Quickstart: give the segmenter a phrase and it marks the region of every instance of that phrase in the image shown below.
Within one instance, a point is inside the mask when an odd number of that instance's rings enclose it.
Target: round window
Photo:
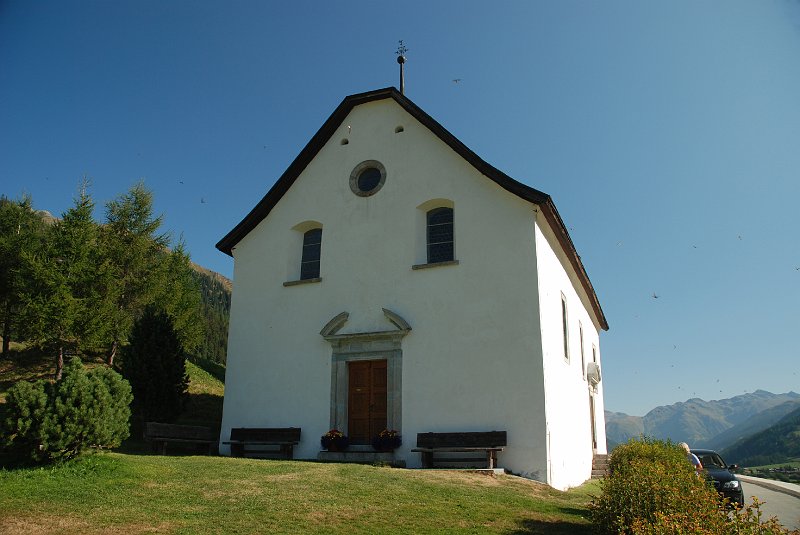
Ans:
[[[386,172],[384,167],[380,162],[373,160],[368,160],[361,163],[354,168],[350,176],[350,188],[356,195],[364,197],[373,195],[379,191],[385,182],[386,176]]]

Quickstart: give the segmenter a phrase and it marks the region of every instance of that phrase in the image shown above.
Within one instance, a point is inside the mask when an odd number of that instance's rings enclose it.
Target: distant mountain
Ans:
[[[196,351],[196,356],[222,364],[226,364],[226,354],[231,298],[232,282],[221,274],[214,272],[196,264],[191,264],[194,270],[193,274],[198,283],[201,293],[202,314],[204,319],[203,340]]]
[[[674,442],[686,441],[695,448],[712,443],[724,445],[724,438],[718,442],[713,439],[734,427],[742,424],[761,413],[788,402],[800,402],[800,394],[792,392],[784,394],[774,394],[761,390],[755,392],[720,400],[707,401],[697,398],[667,406],[656,407],[641,418],[641,431],[636,434],[638,428],[637,417],[618,413],[606,412],[607,421],[606,432],[609,444],[621,443],[641,433],[658,439],[670,439]],[[775,421],[773,414],[767,413],[766,417]]]
[[[723,450],[722,454],[726,462],[739,464],[743,466],[760,466],[768,464],[776,464],[793,459],[800,458],[800,406],[798,408],[785,416],[774,425],[740,441],[728,449]]]
[[[608,449],[612,449],[617,445],[626,442],[631,438],[641,436],[644,432],[643,418],[639,416],[632,416],[624,413],[605,411],[605,417],[607,444]]]
[[[709,440],[698,444],[698,447],[702,447],[717,450],[722,450],[743,439],[751,436],[772,426],[781,420],[785,416],[795,410],[800,408],[800,400],[788,401],[776,406],[760,412],[741,423],[734,426],[721,433]]]

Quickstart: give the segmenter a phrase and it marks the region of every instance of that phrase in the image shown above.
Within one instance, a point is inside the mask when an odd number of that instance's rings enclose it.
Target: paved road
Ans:
[[[759,501],[766,502],[760,507],[763,513],[765,518],[776,516],[784,526],[790,529],[800,529],[800,498],[784,493],[765,488],[750,482],[743,482],[742,485],[745,497],[746,503],[752,503],[752,496],[758,497]]]

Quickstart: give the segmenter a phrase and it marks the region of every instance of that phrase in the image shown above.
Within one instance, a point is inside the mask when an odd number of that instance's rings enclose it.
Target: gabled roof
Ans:
[[[393,87],[347,96],[334,111],[268,192],[243,220],[239,223],[216,244],[217,249],[231,256],[234,246],[266,217],[334,133],[354,107],[370,102],[387,99],[393,100],[481,173],[508,191],[527,201],[539,206],[568,258],[590,300],[593,309],[602,328],[608,331],[608,326],[595,292],[567,230],[549,195],[515,180],[482,159],[419,107]]]

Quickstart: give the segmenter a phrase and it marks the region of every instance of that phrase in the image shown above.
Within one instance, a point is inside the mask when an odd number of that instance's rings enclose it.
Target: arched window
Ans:
[[[454,260],[454,227],[453,208],[441,207],[427,211],[427,261],[429,264]]]
[[[300,279],[303,280],[319,278],[320,274],[321,241],[322,233],[322,228],[317,228],[306,231],[303,236],[303,242]]]

